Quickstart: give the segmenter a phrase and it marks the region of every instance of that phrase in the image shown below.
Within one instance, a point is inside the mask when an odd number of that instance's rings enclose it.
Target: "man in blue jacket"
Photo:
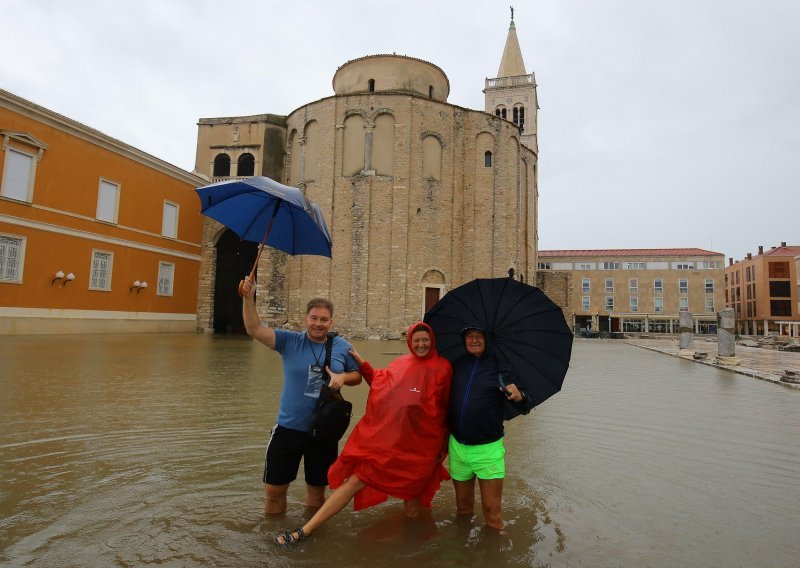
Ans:
[[[475,323],[462,330],[467,354],[460,357],[453,364],[453,380],[451,390],[449,421],[451,434],[448,445],[450,472],[455,488],[458,515],[473,515],[475,502],[475,479],[477,478],[480,491],[482,510],[487,526],[499,530],[503,528],[502,505],[503,480],[505,476],[504,449],[503,443],[504,431],[503,423],[506,417],[506,406],[509,401],[517,412],[524,414],[530,411],[527,394],[516,386],[516,374],[510,366],[494,357],[488,344],[487,332],[481,324]]]

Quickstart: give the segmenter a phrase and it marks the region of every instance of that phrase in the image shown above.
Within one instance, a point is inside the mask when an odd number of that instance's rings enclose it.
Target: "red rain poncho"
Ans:
[[[426,323],[418,322],[409,329],[407,340],[410,351],[413,331],[427,330],[431,337],[431,350],[425,358],[418,357],[413,351],[396,359],[384,369],[373,369],[366,360],[360,369],[370,387],[365,414],[359,421],[350,435],[339,457],[328,471],[329,486],[334,490],[354,474],[367,485],[354,496],[354,510],[360,510],[386,501],[389,495],[402,499],[420,498],[421,505],[430,509],[432,500],[442,480],[451,479],[441,463],[445,456],[447,436],[447,414],[452,373],[450,363],[436,352],[434,333]]]

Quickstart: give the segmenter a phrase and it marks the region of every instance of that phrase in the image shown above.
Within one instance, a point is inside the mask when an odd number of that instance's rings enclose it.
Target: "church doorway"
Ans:
[[[439,287],[425,287],[425,304],[424,309],[426,313],[440,300],[440,296],[441,290]]]
[[[215,333],[234,334],[241,334],[245,333],[242,315],[242,301],[237,291],[239,283],[251,270],[257,255],[258,244],[240,240],[238,236],[230,230],[226,230],[218,240],[216,246],[217,252],[216,257],[217,261],[214,294],[214,309],[213,328]]]

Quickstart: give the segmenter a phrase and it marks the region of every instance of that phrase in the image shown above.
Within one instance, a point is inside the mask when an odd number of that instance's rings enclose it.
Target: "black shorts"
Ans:
[[[306,484],[314,486],[328,486],[327,474],[329,468],[338,457],[338,442],[323,444],[313,441],[306,432],[294,430],[277,425],[272,430],[266,451],[263,480],[265,484],[278,485],[289,484],[297,478],[301,458],[303,458]]]

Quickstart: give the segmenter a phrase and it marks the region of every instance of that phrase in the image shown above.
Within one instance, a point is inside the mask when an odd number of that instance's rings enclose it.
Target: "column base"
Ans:
[[[716,364],[730,366],[738,366],[741,362],[735,357],[727,357],[719,356],[715,359]]]

